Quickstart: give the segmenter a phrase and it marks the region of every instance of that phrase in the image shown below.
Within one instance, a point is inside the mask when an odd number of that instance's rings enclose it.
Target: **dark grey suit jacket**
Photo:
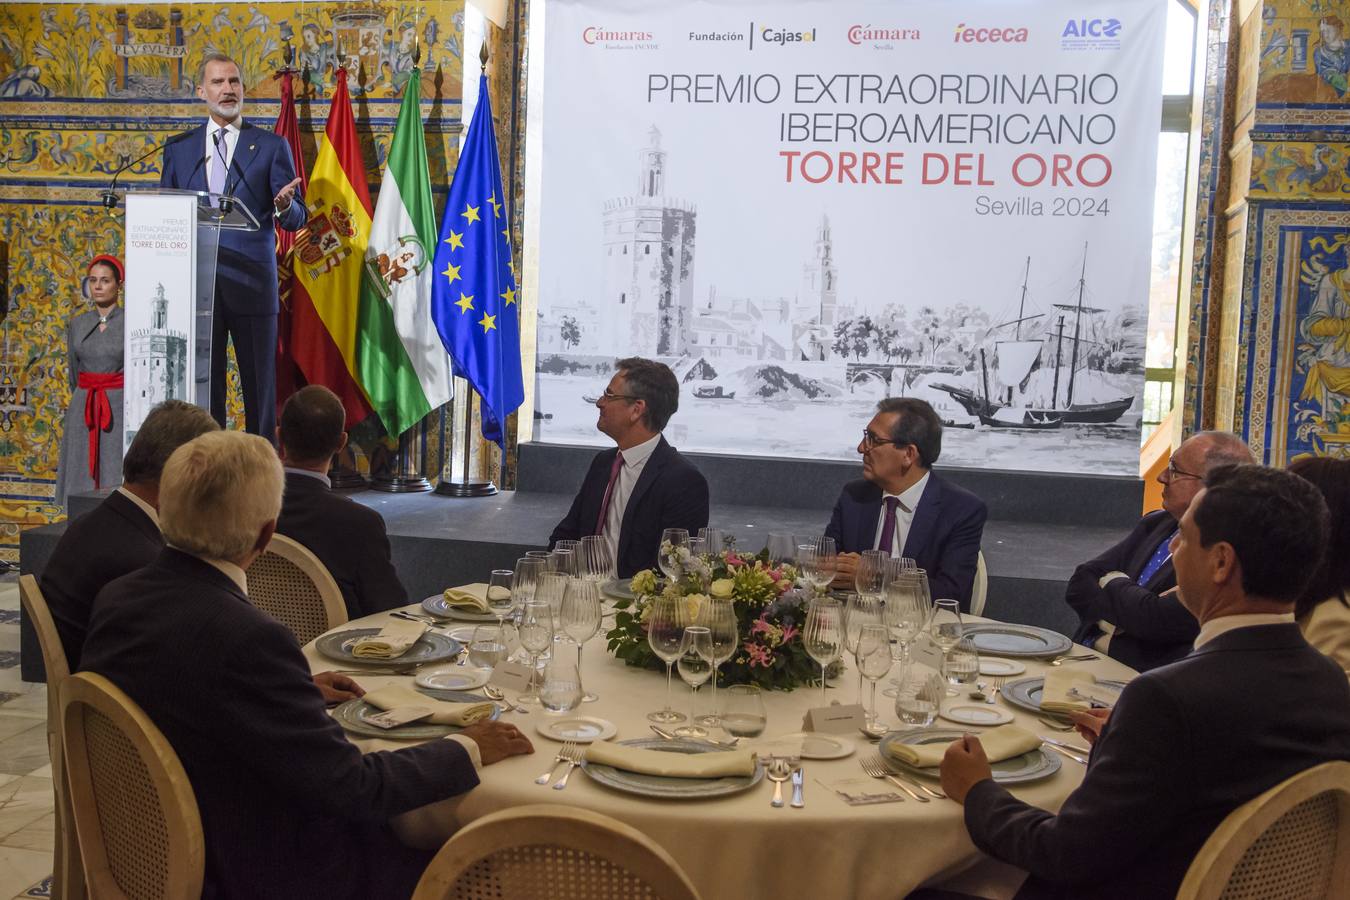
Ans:
[[[479,782],[466,750],[455,741],[437,740],[392,752],[360,753],[331,718],[298,645],[287,628],[251,605],[232,581],[210,564],[168,547],[150,565],[109,585],[96,597],[81,668],[106,676],[144,709],[175,749],[190,779],[201,814],[207,847],[205,897],[407,898],[429,856],[398,844],[386,822],[391,816],[471,789]]]
[[[1022,802],[991,780],[978,783],[965,798],[964,821],[979,849],[1030,872],[1019,898],[1173,898],[1196,852],[1228,813],[1294,774],[1327,761],[1350,760],[1350,690],[1344,672],[1305,642],[1295,623],[1241,628],[1220,635],[1182,660],[1139,676],[1127,686],[1092,752],[1084,780],[1055,815]]]

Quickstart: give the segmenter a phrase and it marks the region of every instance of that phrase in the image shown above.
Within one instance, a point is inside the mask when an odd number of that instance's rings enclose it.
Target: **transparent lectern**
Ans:
[[[121,193],[125,201],[125,324],[123,414],[125,451],[153,405],[169,399],[183,400],[210,409],[211,347],[217,256],[222,230],[255,231],[261,226],[244,204],[227,195],[201,191],[159,188],[130,189]]]

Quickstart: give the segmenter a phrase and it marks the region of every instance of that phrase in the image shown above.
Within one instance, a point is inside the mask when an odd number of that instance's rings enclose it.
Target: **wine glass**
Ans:
[[[829,597],[820,597],[812,600],[808,609],[803,632],[804,645],[808,655],[822,667],[822,705],[827,705],[826,694],[826,669],[841,657],[844,641],[843,611],[839,601]]]
[[[845,647],[856,656],[861,629],[868,624],[883,623],[882,606],[878,598],[860,593],[850,593],[846,599],[844,611],[845,639]],[[858,677],[858,703],[862,703],[862,673],[860,669]]]
[[[674,730],[674,734],[683,737],[707,737],[709,732],[695,722],[695,706],[699,687],[709,679],[713,671],[713,653],[710,630],[707,626],[692,625],[684,628],[677,666],[683,681],[691,687],[689,723]]]
[[[870,699],[866,717],[869,732],[884,732],[884,728],[877,724],[876,701],[877,681],[889,672],[893,664],[890,648],[890,636],[888,627],[882,622],[870,622],[862,626],[855,651],[855,657],[860,673],[870,682]]]
[[[535,591],[534,599],[548,603],[553,616],[553,626],[556,639],[562,637],[560,629],[560,616],[564,594],[571,579],[564,573],[556,571],[544,571],[538,574]]]
[[[552,553],[548,550],[531,550],[526,553],[526,558],[535,558],[547,561]]]
[[[912,573],[903,573],[887,586],[884,619],[890,630],[893,639],[892,652],[894,661],[908,666],[912,644],[928,625],[929,613],[923,581]],[[884,692],[888,696],[896,696],[896,690],[890,689]]]
[[[658,559],[659,567],[670,581],[678,581],[684,574],[690,551],[690,535],[686,529],[669,528],[662,531]]]
[[[575,708],[582,700],[582,688],[578,665],[570,660],[556,654],[546,667],[539,693],[541,705],[553,712],[566,712]]]
[[[723,730],[735,737],[757,738],[764,732],[767,722],[767,715],[761,690],[757,685],[749,684],[731,685],[725,692],[724,707],[720,715],[720,723]]]
[[[514,610],[516,603],[512,588],[514,580],[514,570],[497,569],[491,571],[486,596],[486,600],[489,610],[497,616],[499,626],[503,624],[506,617]]]
[[[720,721],[718,710],[718,668],[733,656],[739,641],[738,624],[732,599],[713,599],[704,605],[700,615],[701,623],[709,628],[711,637],[712,657],[714,670],[711,678],[713,713],[699,718],[699,725],[716,726]]]
[[[536,704],[540,702],[536,681],[539,655],[551,646],[553,639],[552,613],[548,603],[540,600],[530,600],[523,605],[521,620],[518,630],[520,643],[530,655],[531,680],[529,690],[519,699],[519,703]]]
[[[766,545],[770,563],[775,566],[780,566],[794,561],[796,556],[797,541],[793,535],[785,533],[770,533],[767,538]]]
[[[603,585],[615,579],[615,560],[607,540],[601,535],[589,535],[581,539],[579,544],[573,552],[576,559],[576,573],[578,577]]]
[[[943,653],[943,677],[947,676],[950,655],[952,651],[960,642],[964,633],[962,618],[958,602],[953,599],[938,599],[935,604],[929,628],[930,637]],[[951,690],[949,694],[954,695],[956,690]]]
[[[519,609],[527,602],[533,600],[539,574],[545,570],[545,561],[535,557],[522,557],[516,561],[511,587],[514,608]]]
[[[875,598],[879,601],[884,593],[885,586],[889,579],[889,556],[882,550],[866,550],[861,553],[855,572],[854,583],[857,594]]]
[[[672,670],[675,662],[680,657],[683,637],[683,627],[680,621],[680,608],[682,601],[676,598],[660,595],[652,600],[648,620],[648,642],[651,649],[667,665],[667,690],[666,703],[663,710],[649,713],[647,717],[651,722],[670,723],[684,721],[684,715],[673,710],[671,703]]]
[[[797,556],[803,577],[813,588],[817,594],[825,590],[834,579],[837,566],[837,555],[834,538],[821,537],[812,543],[805,543],[798,546]]]
[[[703,553],[714,560],[719,557],[725,548],[726,541],[723,531],[716,528],[706,527],[699,529],[697,536],[703,543]]]
[[[506,630],[511,627],[502,623],[495,625],[479,625],[473,631],[468,650],[469,663],[475,667],[489,669],[495,668],[507,655],[509,644]]]
[[[548,558],[546,566],[546,571],[560,572],[569,576],[576,576],[576,568],[575,551],[569,548],[563,549],[555,547]]]
[[[577,669],[581,669],[583,645],[599,631],[601,620],[601,604],[598,584],[569,578],[561,607],[561,625],[563,632],[577,643]],[[580,699],[584,702],[594,702],[599,696],[587,690]]]

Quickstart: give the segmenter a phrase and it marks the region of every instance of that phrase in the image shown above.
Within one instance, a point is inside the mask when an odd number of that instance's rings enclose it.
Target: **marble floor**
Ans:
[[[47,705],[45,686],[21,682],[19,666],[19,594],[16,574],[0,576],[0,900],[12,898],[48,897],[54,838],[53,792],[45,726]]]

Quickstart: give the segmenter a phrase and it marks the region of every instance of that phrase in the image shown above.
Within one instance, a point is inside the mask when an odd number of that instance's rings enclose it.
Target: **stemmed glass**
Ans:
[[[766,545],[770,563],[777,566],[793,562],[796,555],[797,541],[793,535],[784,533],[770,533],[767,538]]]
[[[893,653],[894,660],[908,667],[912,644],[927,626],[930,612],[927,603],[927,593],[924,579],[913,573],[904,573],[891,582],[886,591],[885,621],[895,642]],[[889,689],[884,692],[887,696],[895,696],[895,690]]]
[[[858,594],[880,600],[883,596],[885,587],[893,573],[889,565],[890,557],[882,550],[866,550],[861,553],[855,572],[854,585]]]
[[[882,605],[877,597],[861,593],[852,593],[848,595],[844,610],[845,640],[846,648],[857,656],[858,644],[862,629],[869,624],[883,624]],[[862,681],[863,675],[860,667],[858,678],[858,703],[862,703]]]
[[[573,552],[577,577],[603,585],[615,579],[615,561],[607,540],[601,535],[590,535],[582,538]]]
[[[718,668],[733,656],[738,645],[738,627],[733,601],[726,599],[713,599],[704,604],[700,617],[701,623],[709,628],[712,652],[713,669],[712,678],[712,699],[713,713],[699,718],[699,724],[714,726],[720,724],[720,712],[718,706]]]
[[[547,602],[536,600],[530,600],[523,605],[521,621],[518,631],[521,645],[530,655],[531,678],[529,691],[519,699],[519,703],[537,704],[541,702],[536,684],[538,659],[540,654],[551,646],[553,639],[552,613]]]
[[[548,550],[531,550],[526,553],[526,558],[535,558],[547,561],[552,553]]]
[[[521,609],[524,603],[528,602],[534,598],[539,574],[545,570],[546,564],[545,560],[534,557],[522,557],[516,561],[511,586],[511,592],[514,609]]]
[[[673,582],[678,581],[684,574],[690,550],[690,536],[687,529],[669,528],[662,531],[658,559],[659,567],[669,580]]]
[[[822,705],[827,705],[826,694],[826,668],[841,658],[844,642],[843,610],[838,601],[829,597],[820,597],[812,600],[808,609],[803,632],[804,645],[807,652],[822,668]]]
[[[725,547],[726,540],[723,531],[716,528],[706,527],[699,529],[697,536],[703,543],[703,551],[706,556],[714,559],[720,556]]]
[[[680,621],[680,599],[661,595],[652,600],[648,620],[648,642],[651,649],[667,665],[667,697],[664,709],[647,715],[650,722],[669,723],[684,721],[684,715],[673,710],[671,703],[672,670],[675,662],[680,656],[683,637],[683,627]]]
[[[513,591],[514,574],[513,570],[498,569],[491,572],[486,596],[486,600],[489,610],[497,616],[499,626],[503,625],[506,617],[514,610],[517,602]]]
[[[575,547],[579,542],[575,541],[559,541],[549,556],[546,567],[547,570],[561,572],[570,576],[576,576],[577,570]],[[565,543],[572,545],[567,547],[561,546]]]
[[[553,615],[553,627],[556,639],[561,638],[560,617],[564,594],[571,579],[565,573],[556,571],[544,571],[539,574],[536,584],[534,599],[547,603]]]
[[[829,537],[820,537],[815,542],[798,545],[797,557],[803,578],[809,583],[817,594],[823,592],[835,578],[837,564],[837,553],[834,539]]]
[[[582,665],[582,652],[584,644],[598,632],[601,621],[601,604],[598,584],[569,578],[561,608],[561,628],[577,645],[577,668],[579,673]],[[594,702],[599,696],[586,690],[581,698],[582,702]]]
[[[964,629],[958,602],[953,599],[937,599],[928,632],[943,654],[943,678],[947,678],[949,674],[949,664],[951,652],[960,642],[963,636]],[[953,695],[957,693],[954,689],[948,689],[948,695]]]
[[[684,628],[678,660],[678,667],[682,680],[691,687],[689,723],[674,730],[674,734],[683,737],[706,737],[709,732],[694,721],[695,706],[699,687],[709,679],[713,672],[713,653],[710,630],[707,626],[692,625]]]
[[[856,661],[860,672],[870,682],[870,699],[866,717],[869,732],[885,731],[877,722],[876,703],[876,693],[877,681],[886,675],[893,663],[891,655],[889,630],[885,624],[878,622],[864,624],[861,629],[855,653]]]

